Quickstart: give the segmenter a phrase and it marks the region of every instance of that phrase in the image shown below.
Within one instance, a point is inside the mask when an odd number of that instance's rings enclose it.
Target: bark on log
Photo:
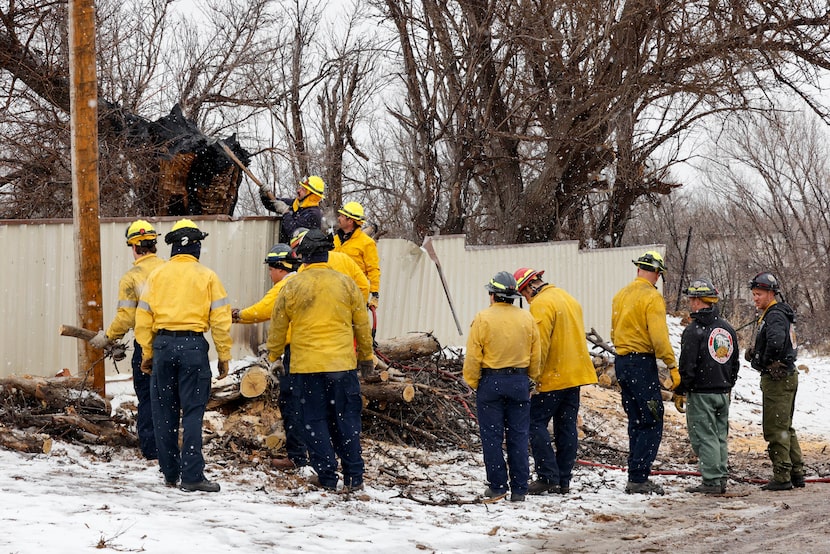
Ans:
[[[82,328],[69,325],[61,325],[59,332],[61,336],[66,336],[73,337],[87,341],[88,341],[95,337],[97,333],[93,331]]]
[[[9,449],[29,453],[50,453],[52,446],[52,439],[47,435],[40,434],[32,435],[22,433],[12,429],[0,428],[0,446]]]
[[[397,361],[404,361],[419,357],[429,356],[438,352],[441,348],[440,344],[434,336],[428,333],[414,333],[401,337],[397,337],[390,339],[378,341],[377,351],[382,355],[390,359]]]
[[[254,398],[263,394],[275,380],[268,370],[256,364],[232,372],[224,379],[215,382],[212,388],[210,399],[206,409],[211,410],[242,398]]]
[[[400,403],[402,402],[411,403],[415,396],[415,389],[412,384],[408,383],[387,382],[382,384],[371,384],[365,383],[361,385],[361,394],[369,401],[374,401],[380,403]]]
[[[52,378],[11,376],[0,380],[0,397],[7,397],[13,394],[13,390],[18,390],[31,399],[38,401],[43,408],[48,408],[51,412],[63,410],[70,406],[75,408],[78,412],[90,414],[110,415],[112,411],[110,403],[92,390],[85,390],[86,379],[78,377],[58,377]]]

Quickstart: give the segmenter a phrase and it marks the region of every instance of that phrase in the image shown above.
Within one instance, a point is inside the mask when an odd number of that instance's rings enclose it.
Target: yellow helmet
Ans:
[[[353,220],[358,224],[364,223],[365,219],[364,214],[364,210],[361,204],[357,202],[352,201],[347,203],[341,208],[337,212]]]
[[[148,222],[144,220],[137,220],[129,225],[125,233],[126,241],[127,245],[135,245],[145,241],[156,241],[158,234],[152,225]]]
[[[183,246],[190,242],[203,240],[208,234],[201,231],[192,220],[185,218],[176,222],[170,232],[165,235],[165,243],[170,244],[181,242]]]
[[[661,274],[665,273],[667,269],[662,256],[659,252],[653,251],[647,251],[636,260],[631,261],[639,268],[644,270]]]
[[[325,187],[325,183],[321,177],[313,175],[300,182],[300,185],[307,189],[311,193],[315,194],[324,199]]]

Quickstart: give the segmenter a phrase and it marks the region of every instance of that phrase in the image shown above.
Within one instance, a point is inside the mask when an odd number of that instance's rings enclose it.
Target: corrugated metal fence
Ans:
[[[592,327],[608,338],[611,297],[635,276],[631,260],[651,246],[580,252],[575,242],[489,247],[465,247],[464,236],[433,237],[433,244],[445,275],[463,334],[457,331],[435,264],[421,247],[403,239],[383,239],[379,241],[382,275],[378,336],[379,340],[417,331],[431,331],[444,346],[464,345],[467,329],[475,313],[487,306],[488,298],[483,285],[498,271],[529,267],[546,270],[545,280],[568,290],[583,306],[587,330]],[[72,221],[0,221],[0,240],[8,265],[0,275],[0,290],[5,298],[0,305],[0,377],[12,374],[53,375],[65,367],[77,374],[77,339],[58,336],[60,324],[77,325]],[[216,271],[226,288],[234,307],[245,307],[259,300],[270,285],[262,260],[278,235],[278,220],[262,217],[238,219],[215,218],[193,218],[210,236],[204,241],[201,262]],[[102,219],[101,227],[104,324],[106,328],[114,318],[118,280],[134,261],[124,242],[124,230],[131,219]],[[252,354],[266,336],[265,325],[233,325],[234,359]],[[170,229],[177,218],[151,219],[162,235]],[[159,240],[159,256],[168,258],[169,247]],[[127,359],[117,367],[122,372],[130,372]],[[108,361],[108,372],[116,371]]]

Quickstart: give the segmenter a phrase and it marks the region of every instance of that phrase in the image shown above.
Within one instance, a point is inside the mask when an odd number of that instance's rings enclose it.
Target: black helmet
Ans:
[[[719,292],[708,278],[699,278],[692,281],[689,286],[685,291],[686,295],[691,298],[708,298],[718,300]]]
[[[779,292],[779,283],[776,277],[772,274],[768,272],[762,272],[753,277],[749,284],[750,289],[770,290],[774,292]]]
[[[500,271],[493,277],[485,287],[489,292],[501,298],[519,298],[521,296],[517,290],[517,286],[515,278],[508,271]]]
[[[305,260],[310,256],[320,252],[327,252],[332,249],[334,245],[332,237],[327,235],[318,229],[311,229],[303,236],[301,242],[295,248],[295,252],[300,259]]]
[[[662,256],[659,252],[653,251],[647,251],[637,259],[632,261],[637,267],[644,270],[661,274],[665,273],[667,269]]]
[[[173,226],[172,230],[165,235],[165,243],[170,244],[177,244],[181,246],[185,246],[191,243],[198,242],[208,236],[208,233],[202,232],[191,219],[181,219]]]
[[[271,248],[265,258],[264,263],[276,269],[284,269],[288,271],[292,271],[296,262],[296,256],[289,246],[282,243],[278,243]]]

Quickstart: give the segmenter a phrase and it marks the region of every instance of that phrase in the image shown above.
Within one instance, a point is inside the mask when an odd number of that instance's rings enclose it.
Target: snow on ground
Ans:
[[[282,552],[286,551],[325,552],[528,552],[556,549],[556,531],[580,529],[612,514],[643,513],[650,509],[651,497],[624,494],[626,473],[612,469],[577,466],[570,495],[531,497],[524,503],[475,503],[485,485],[480,453],[449,452],[437,454],[365,441],[364,452],[369,468],[364,493],[345,495],[308,489],[301,475],[247,469],[239,471],[222,460],[208,458],[207,474],[223,486],[219,494],[189,493],[165,486],[156,464],[139,458],[135,449],[88,448],[58,441],[49,455],[32,455],[0,450],[0,553],[74,553],[100,551],[166,553]],[[795,427],[803,435],[830,436],[830,403],[825,392],[830,384],[830,359],[804,356],[798,361],[810,370],[801,374]],[[761,399],[757,373],[744,366],[734,393],[731,421],[759,428]],[[379,468],[394,466],[425,493],[412,493],[419,500],[455,498],[460,502],[446,506],[433,506],[404,497],[402,486],[380,484]],[[669,493],[682,500],[689,478],[667,476],[659,478]],[[678,321],[671,317],[671,338],[677,347],[681,330]],[[114,397],[114,406],[127,397],[123,394]],[[609,420],[609,425],[625,425],[624,420]]]

